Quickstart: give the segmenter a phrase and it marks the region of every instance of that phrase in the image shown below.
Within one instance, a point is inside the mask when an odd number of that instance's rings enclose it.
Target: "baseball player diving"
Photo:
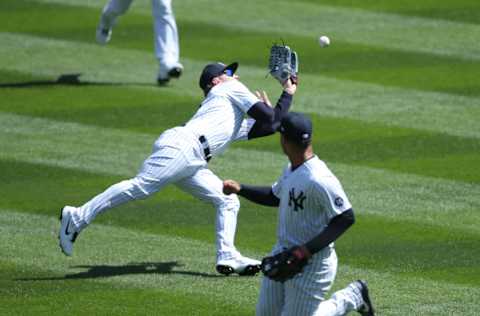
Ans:
[[[314,154],[311,143],[312,131],[312,122],[301,113],[291,112],[281,119],[280,131],[282,148],[290,162],[277,182],[270,187],[260,187],[241,184],[233,180],[224,180],[224,190],[226,194],[235,193],[259,204],[279,207],[279,214],[277,232],[277,242],[270,256],[262,260],[262,270],[264,274],[255,315],[267,316],[279,315],[286,316],[315,315],[329,316],[344,315],[354,310],[365,316],[373,316],[374,312],[366,282],[359,280],[336,292],[328,300],[324,297],[333,285],[337,269],[337,258],[333,242],[347,230],[354,222],[354,215],[352,207],[339,181],[322,160]]]
[[[221,63],[213,63],[205,66],[199,80],[199,84],[204,93],[205,97],[200,107],[194,115],[186,124],[166,130],[155,141],[151,155],[145,160],[137,175],[130,179],[117,183],[79,207],[67,206],[63,207],[60,218],[59,244],[64,254],[68,256],[72,255],[75,239],[94,219],[97,215],[109,209],[133,200],[145,198],[159,191],[167,184],[172,184],[200,199],[211,203],[216,209],[216,270],[220,273],[226,275],[237,273],[241,275],[255,275],[260,269],[260,261],[242,256],[234,245],[234,240],[240,203],[236,195],[223,195],[223,183],[208,167],[208,161],[226,150],[232,141],[243,139],[251,139],[273,134],[288,111],[297,87],[293,80],[287,80],[282,84],[283,91],[275,107],[271,106],[265,93],[255,95],[240,81],[235,73],[239,63],[233,63],[227,66]]]

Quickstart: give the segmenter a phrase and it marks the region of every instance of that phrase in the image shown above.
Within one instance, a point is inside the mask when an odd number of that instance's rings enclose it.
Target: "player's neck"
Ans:
[[[292,153],[289,157],[290,162],[292,171],[294,170],[310,159],[315,155],[311,146],[309,146],[304,152]]]

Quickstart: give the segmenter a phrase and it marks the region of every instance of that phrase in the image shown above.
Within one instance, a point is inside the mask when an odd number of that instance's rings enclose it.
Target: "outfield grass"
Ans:
[[[336,243],[340,261],[335,290],[358,278],[368,279],[379,315],[478,315],[477,301],[480,296],[480,123],[480,93],[479,4],[474,0],[448,1],[350,1],[346,0],[260,1],[183,0],[173,1],[179,27],[185,75],[165,89],[154,86],[157,66],[153,56],[150,1],[135,0],[129,13],[121,19],[107,48],[94,44],[94,31],[104,0],[2,0],[0,8],[0,315],[121,314],[130,315],[253,315],[261,278],[223,277],[214,272],[214,209],[172,186],[149,199],[129,204],[101,215],[79,238],[72,258],[63,257],[57,246],[58,212],[64,204],[79,205],[113,183],[132,176],[149,153],[154,140],[165,129],[186,122],[203,98],[196,82],[205,62],[239,60],[241,79],[253,89],[265,89],[273,99],[281,92],[276,82],[265,78],[268,49],[272,42],[284,39],[300,54],[301,83],[292,108],[308,113],[314,122],[314,149],[340,178],[354,206],[358,222]],[[277,135],[264,139],[234,144],[227,153],[211,161],[211,168],[223,178],[234,178],[246,183],[269,184],[276,180],[287,160],[280,151]],[[276,209],[257,206],[242,199],[236,245],[245,254],[260,258],[267,253],[275,241]],[[74,86],[53,83],[63,73],[81,73],[82,84]],[[321,33],[331,36],[332,46],[322,50],[315,42]]]

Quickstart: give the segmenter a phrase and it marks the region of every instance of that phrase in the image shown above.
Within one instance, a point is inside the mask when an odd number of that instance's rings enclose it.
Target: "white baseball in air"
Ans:
[[[322,47],[328,47],[330,44],[330,40],[328,36],[322,35],[324,36],[320,36],[318,40],[319,41],[319,45]]]

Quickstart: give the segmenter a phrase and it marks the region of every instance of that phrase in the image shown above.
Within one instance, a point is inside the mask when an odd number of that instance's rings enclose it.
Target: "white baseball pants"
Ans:
[[[217,260],[227,259],[239,255],[234,245],[234,241],[238,214],[240,204],[237,195],[223,195],[223,181],[216,176],[207,166],[199,140],[191,133],[181,126],[164,132],[155,142],[152,153],[144,162],[138,174],[133,178],[115,184],[80,207],[72,215],[75,225],[81,230],[91,223],[96,216],[106,210],[133,200],[145,198],[157,192],[168,184],[173,183],[183,190],[202,200],[209,202],[215,206],[217,212],[216,221],[216,236]]]
[[[329,300],[325,300],[325,296],[332,286],[336,275],[338,260],[334,248],[326,248],[312,257],[311,261],[304,269],[303,273],[283,283],[274,281],[266,277],[262,278],[261,288],[256,310],[256,316],[342,316],[353,310],[357,309],[361,303],[361,296],[350,286],[334,293]]]
[[[162,69],[168,70],[176,66],[179,62],[179,41],[177,27],[171,4],[171,0],[152,0],[152,9],[154,33],[154,38],[155,54],[159,62],[161,70]],[[103,27],[110,28],[114,26],[118,17],[126,13],[131,4],[132,0],[110,0],[104,7],[102,12],[101,23]]]

